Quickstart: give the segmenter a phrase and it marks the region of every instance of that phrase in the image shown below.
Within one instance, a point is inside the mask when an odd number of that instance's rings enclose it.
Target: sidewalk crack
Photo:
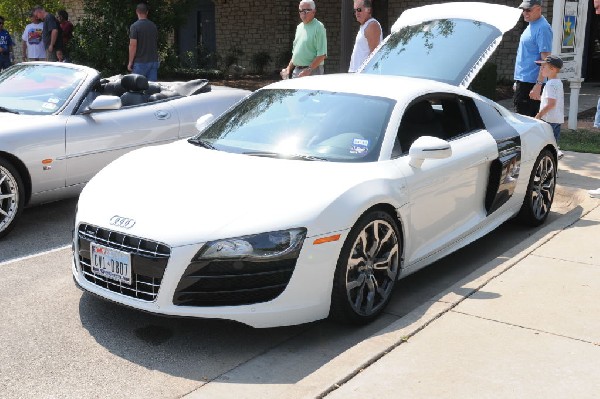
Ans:
[[[535,328],[530,327],[512,323],[490,318],[459,311],[455,309],[451,309],[450,312],[451,312],[471,317],[479,319],[498,323],[513,327],[521,328],[526,330],[533,331],[545,334],[568,339],[585,343],[594,345],[595,346],[600,346],[600,342],[595,342],[562,334],[552,332]]]

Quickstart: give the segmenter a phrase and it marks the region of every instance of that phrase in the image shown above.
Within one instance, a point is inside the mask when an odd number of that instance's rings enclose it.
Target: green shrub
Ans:
[[[273,60],[268,52],[259,52],[252,55],[251,62],[254,72],[260,75],[263,75],[266,67]]]
[[[489,62],[484,65],[470,85],[471,90],[477,93],[493,100],[496,100],[497,72],[497,65],[493,63]]]
[[[74,62],[98,69],[104,76],[127,73],[129,37],[129,26],[138,19],[134,10],[139,1],[105,0],[84,0],[84,15],[75,26],[74,36],[71,43],[71,57]],[[178,67],[179,61],[172,44],[168,41],[173,31],[183,22],[195,0],[172,0],[152,2],[148,18],[155,23],[159,30],[159,52],[161,60],[161,68],[159,68],[159,80],[167,70]]]

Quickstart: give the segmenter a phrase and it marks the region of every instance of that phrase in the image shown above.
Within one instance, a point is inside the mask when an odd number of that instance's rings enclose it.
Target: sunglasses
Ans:
[[[307,14],[311,12],[313,10],[311,9],[302,9],[298,11],[300,12],[298,13],[306,15]]]
[[[355,14],[356,13],[359,13],[363,11],[363,8],[358,8],[354,9]]]

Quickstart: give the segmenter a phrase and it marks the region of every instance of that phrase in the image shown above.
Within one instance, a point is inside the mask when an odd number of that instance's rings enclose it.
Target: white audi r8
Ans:
[[[244,90],[211,86],[205,79],[186,82],[148,82],[144,76],[133,74],[102,79],[100,73],[94,69],[76,64],[48,62],[18,63],[0,73],[0,210],[0,237],[6,235],[14,226],[24,207],[78,195],[85,184],[94,174],[113,160],[134,149],[149,145],[163,144],[192,136],[197,133],[195,126],[197,118],[207,115],[217,116],[251,92]]]
[[[330,317],[346,322],[367,323],[379,315],[389,301],[397,280],[472,242],[514,216],[534,226],[545,222],[553,202],[558,150],[549,125],[514,113],[466,89],[475,74],[519,17],[520,10],[500,5],[462,2],[419,7],[403,13],[384,42],[356,74],[339,74],[280,81],[257,91],[210,124],[199,121],[201,132],[190,140],[133,151],[110,164],[92,179],[80,196],[75,223],[73,277],[81,289],[120,304],[158,314],[229,319],[257,327],[289,325]]]

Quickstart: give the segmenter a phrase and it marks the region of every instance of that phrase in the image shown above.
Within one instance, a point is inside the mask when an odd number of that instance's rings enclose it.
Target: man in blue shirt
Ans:
[[[10,35],[8,31],[4,29],[4,18],[0,15],[0,71],[7,68],[11,66],[14,58],[13,51],[13,46],[14,44]]]
[[[519,7],[522,11],[524,19],[529,24],[520,37],[514,70],[515,90],[513,100],[516,112],[524,115],[535,116],[539,110],[543,79],[539,65],[534,61],[545,60],[552,52],[552,30],[551,26],[542,14],[541,0],[524,0]]]

